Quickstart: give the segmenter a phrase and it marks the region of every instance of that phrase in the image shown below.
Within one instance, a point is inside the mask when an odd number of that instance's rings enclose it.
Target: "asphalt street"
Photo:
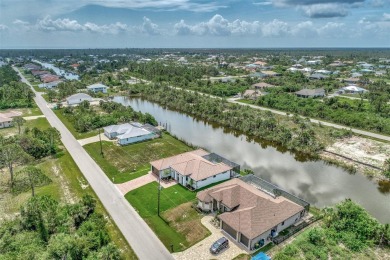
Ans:
[[[19,71],[14,67],[24,82],[30,86],[37,96],[34,99],[36,103],[48,120],[50,125],[58,129],[61,134],[61,139],[64,145],[97,195],[108,212],[140,260],[141,259],[153,260],[162,259],[174,259],[169,252],[158,238],[130,204],[126,200],[118,189],[108,178],[102,170],[83,148],[70,132],[50,108],[48,108],[47,102],[42,98],[41,93],[35,91],[31,85]]]

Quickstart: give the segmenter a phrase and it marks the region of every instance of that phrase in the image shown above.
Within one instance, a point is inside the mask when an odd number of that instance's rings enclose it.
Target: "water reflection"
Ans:
[[[220,154],[235,162],[241,164],[242,169],[247,168],[253,169],[255,174],[285,189],[290,192],[303,198],[315,206],[322,207],[334,204],[346,198],[350,198],[365,207],[370,213],[383,222],[390,222],[390,194],[385,192],[389,189],[389,184],[377,184],[360,174],[352,175],[340,168],[328,164],[320,160],[314,160],[298,154],[289,153],[286,149],[258,139],[254,140],[239,133],[226,128],[222,128],[215,124],[210,124],[203,121],[178,112],[165,109],[158,105],[138,98],[130,99],[123,97],[115,97],[114,101],[127,105],[131,105],[135,110],[152,114],[158,122],[167,123],[174,135],[192,144]]]
[[[44,68],[51,69],[59,76],[64,76],[66,79],[71,80],[79,80],[79,76],[76,74],[60,69],[49,63],[42,62],[38,61],[34,61],[40,63]]]

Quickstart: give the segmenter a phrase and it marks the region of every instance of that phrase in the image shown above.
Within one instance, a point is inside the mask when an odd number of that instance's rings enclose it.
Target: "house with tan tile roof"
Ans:
[[[0,128],[4,128],[11,127],[13,124],[13,118],[19,116],[23,115],[22,114],[21,112],[13,111],[8,111],[10,112],[0,113]]]
[[[272,193],[262,189],[243,179],[236,178],[202,191],[197,194],[198,206],[201,210],[208,212],[217,212],[222,213],[217,216],[220,221],[220,228],[228,235],[241,244],[249,251],[253,250],[266,245],[280,232],[300,221],[308,209],[303,206],[304,204],[297,203],[298,199],[293,201],[290,197]]]
[[[238,165],[225,159],[225,158],[215,154],[211,154],[202,149],[192,151],[151,162],[151,171],[162,179],[167,178],[175,179],[174,180],[183,186],[196,190],[211,184],[229,179],[237,174],[237,170],[234,170]]]

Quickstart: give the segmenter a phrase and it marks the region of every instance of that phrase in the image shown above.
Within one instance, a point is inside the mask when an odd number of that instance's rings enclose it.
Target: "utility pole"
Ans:
[[[161,176],[159,171],[158,175],[159,173],[159,179],[158,194],[158,210],[157,208],[158,212],[158,216],[160,217],[160,200],[161,184]]]
[[[104,157],[102,145],[101,136],[101,131],[99,127],[99,134],[100,148],[100,152],[102,157]]]

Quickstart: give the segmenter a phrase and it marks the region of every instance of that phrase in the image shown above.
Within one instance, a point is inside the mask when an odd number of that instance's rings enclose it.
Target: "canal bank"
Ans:
[[[139,98],[131,99],[124,97],[115,97],[114,101],[127,105],[131,105],[136,111],[147,112],[153,115],[157,121],[168,125],[171,133],[189,143],[223,155],[229,159],[242,165],[242,168],[252,168],[256,175],[277,185],[319,207],[331,206],[346,198],[350,198],[363,206],[374,216],[382,222],[390,222],[390,193],[379,184],[360,174],[351,174],[344,170],[320,160],[314,160],[291,153],[281,147],[257,140],[250,140],[244,135],[232,132],[216,124],[210,124],[182,113],[169,110],[151,102]]]

